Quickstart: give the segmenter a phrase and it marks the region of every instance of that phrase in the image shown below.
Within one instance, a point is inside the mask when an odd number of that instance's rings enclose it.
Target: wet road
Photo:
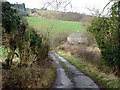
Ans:
[[[54,61],[57,72],[57,77],[53,85],[53,88],[71,88],[69,89],[76,88],[81,88],[81,90],[85,90],[89,88],[89,89],[93,90],[91,89],[95,89],[99,90],[99,88],[95,82],[90,78],[87,76],[86,76],[81,72],[74,66],[72,65],[68,62],[62,57],[55,52],[56,51],[52,51],[48,53],[50,54],[49,55],[53,60]],[[70,73],[69,74],[67,73],[68,71],[64,68],[63,67],[61,63],[64,63],[65,67],[66,65],[67,67],[70,71],[69,71]]]

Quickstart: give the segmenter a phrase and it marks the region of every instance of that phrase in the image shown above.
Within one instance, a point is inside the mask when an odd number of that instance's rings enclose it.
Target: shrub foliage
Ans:
[[[32,63],[38,61],[36,62],[40,63],[39,61],[46,59],[49,48],[48,43],[48,39],[42,35],[37,34],[35,30],[33,28],[29,28],[26,19],[22,17],[19,17],[19,16],[16,9],[15,10],[9,2],[3,2],[2,5],[2,17],[3,37],[3,45],[7,47],[9,49],[8,56],[6,60],[6,64],[5,68],[8,69],[10,69],[11,68],[15,53],[20,60],[18,64],[20,67],[24,65],[25,66],[31,65]]]
[[[120,68],[120,26],[119,28],[120,24],[119,26],[120,20],[120,15],[119,17],[120,10],[119,12],[120,8],[120,2],[116,2],[112,5],[111,10],[109,17],[103,17],[99,16],[94,19],[93,20],[91,24],[88,29],[89,32],[93,33],[93,34],[95,37],[99,47],[101,50],[102,54],[102,58],[104,62],[108,65],[113,68],[116,68],[117,73],[119,76]]]

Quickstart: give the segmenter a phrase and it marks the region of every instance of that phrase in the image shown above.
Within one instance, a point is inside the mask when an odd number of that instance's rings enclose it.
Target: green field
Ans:
[[[79,32],[83,31],[82,23],[80,22],[76,22],[66,21],[54,20],[46,19],[38,17],[26,17],[27,21],[28,21],[29,25],[37,28],[43,31],[44,29],[44,31],[49,30],[50,30],[54,33],[56,34],[62,32],[72,33]]]

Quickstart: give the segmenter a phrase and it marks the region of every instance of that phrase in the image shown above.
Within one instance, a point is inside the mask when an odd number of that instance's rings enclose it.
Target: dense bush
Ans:
[[[2,51],[2,55],[0,56],[5,57],[2,59],[7,59],[0,62],[0,65],[2,62],[2,89],[5,90],[9,88],[49,88],[52,83],[53,79],[55,76],[55,72],[52,65],[53,65],[50,58],[47,57],[49,48],[48,39],[47,37],[41,34],[38,34],[35,30],[35,29],[29,27],[26,19],[23,17],[20,18],[17,12],[12,6],[9,2],[3,2],[2,5],[2,28],[2,35],[3,41],[2,39],[2,44],[0,47],[0,54]]]
[[[18,29],[20,25],[20,18],[17,14],[17,10],[12,8],[12,5],[8,2],[3,2],[2,5],[2,27],[4,27],[6,32],[9,33],[16,29]]]
[[[20,18],[16,9],[15,10],[9,2],[3,2],[2,5],[2,18],[3,38],[3,45],[6,46],[9,52],[8,53],[7,59],[5,60],[6,62],[6,69],[10,69],[11,68],[15,53],[20,60],[18,64],[20,67],[23,65],[27,66],[32,64],[33,62],[38,61],[40,63],[39,61],[43,60],[47,58],[48,51],[49,49],[48,40],[45,36],[37,34],[35,30],[32,28],[27,28],[29,27],[26,19],[22,17]]]
[[[29,46],[31,49],[33,54],[36,55],[36,62],[37,60],[40,64],[40,62],[38,61],[46,59],[47,55],[48,55],[49,47],[48,42],[44,36],[42,35],[37,34],[34,30],[33,28],[29,28],[28,32],[27,32],[30,36],[29,35],[30,41],[29,39],[30,46]]]
[[[120,2],[115,2],[111,8],[111,11],[109,17],[101,17],[99,16],[94,19],[88,29],[89,32],[93,33],[95,37],[99,47],[101,49],[102,57],[103,61],[112,68],[116,68],[118,73],[117,73],[119,76],[120,68],[120,28],[118,27],[119,21],[119,15],[118,11],[119,13],[118,9],[120,8],[119,5],[120,7]]]
[[[14,58],[14,54],[16,49],[16,43],[15,39],[17,35],[18,31],[20,27],[20,18],[17,14],[17,10],[13,9],[11,4],[8,2],[3,2],[2,5],[2,22],[3,32],[2,30],[3,34],[2,33],[3,37],[3,41],[4,39],[3,44],[4,45],[7,47],[9,47],[9,52],[8,56],[6,60],[6,65],[7,63],[6,67],[7,66],[6,68],[10,68],[12,63],[12,59]]]

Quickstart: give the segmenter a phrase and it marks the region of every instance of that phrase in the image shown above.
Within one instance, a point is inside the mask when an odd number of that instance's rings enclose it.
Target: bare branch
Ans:
[[[91,9],[87,7],[85,8],[88,9],[93,16],[96,15],[98,15],[99,12],[100,11],[94,8]]]
[[[99,16],[101,16],[101,15],[104,11],[107,6],[111,3],[111,1],[107,3],[103,9]]]
[[[71,0],[53,0],[49,1],[51,0],[47,1],[49,0],[43,2],[46,2],[44,3],[44,7],[42,8],[46,8],[50,7],[57,11],[61,9],[63,10],[67,10],[65,9],[69,6],[70,6],[72,11],[72,7]]]

